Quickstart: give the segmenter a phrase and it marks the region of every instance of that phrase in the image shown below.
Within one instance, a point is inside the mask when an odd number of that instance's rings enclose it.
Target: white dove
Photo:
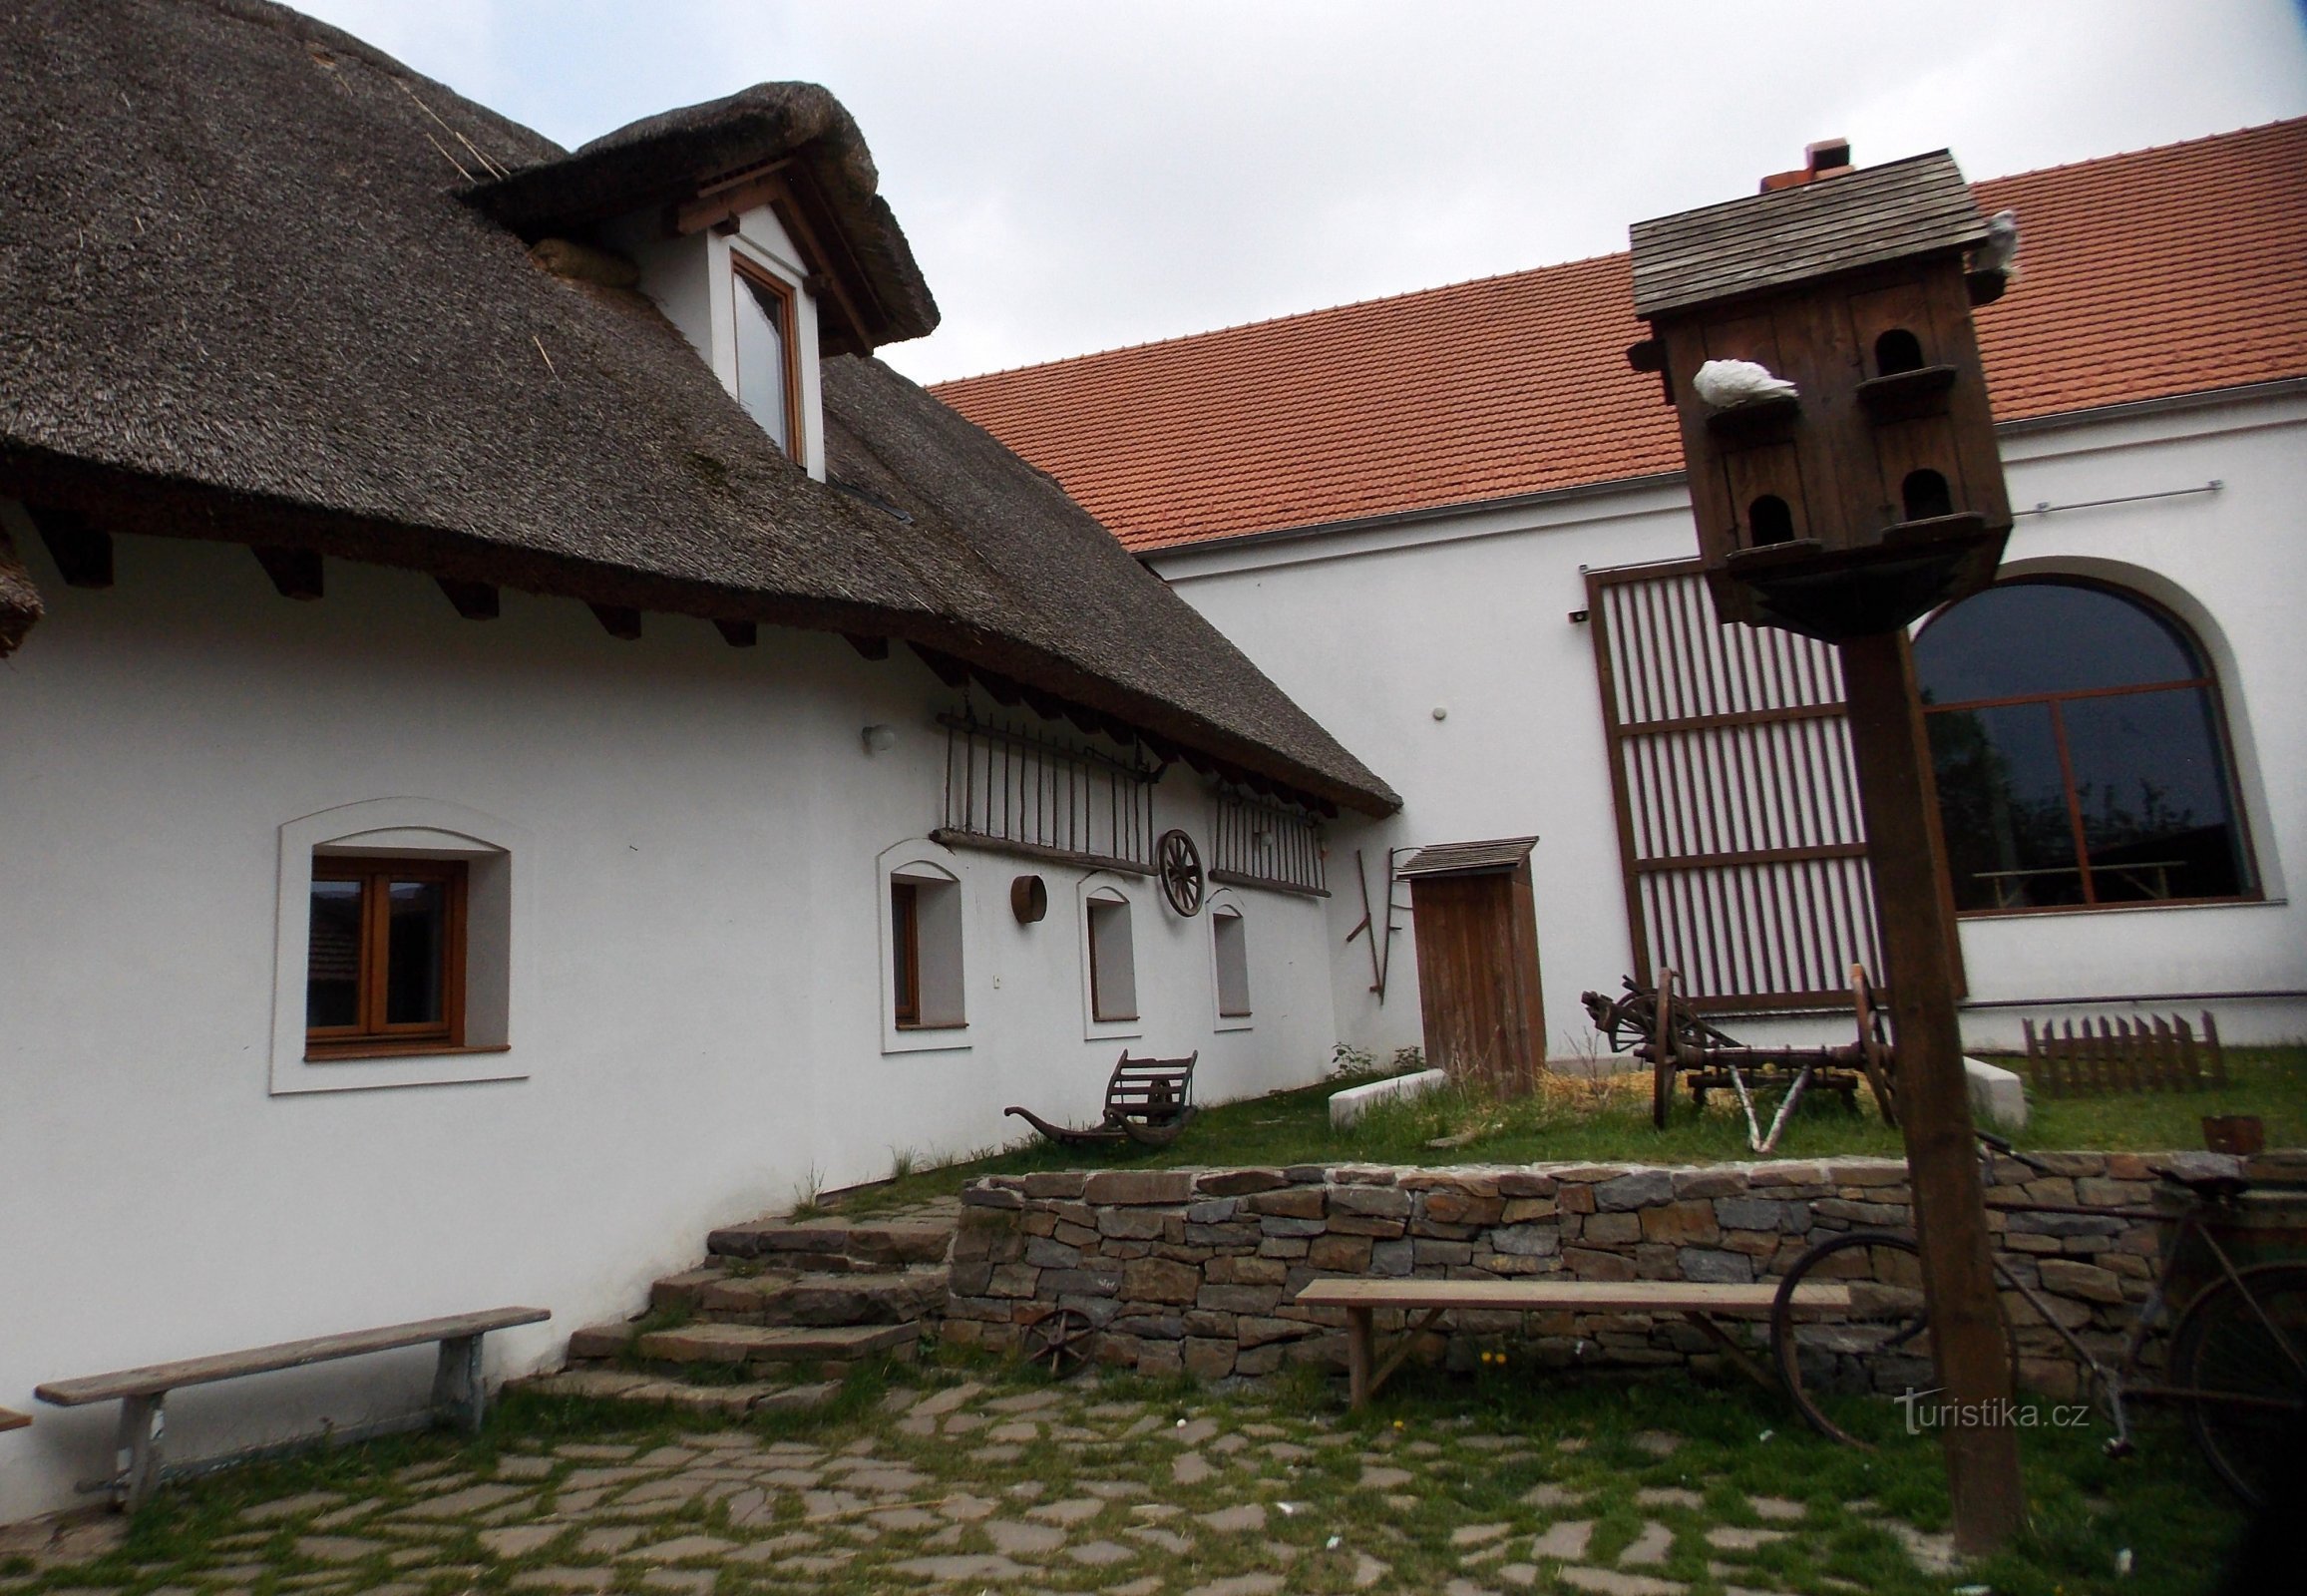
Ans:
[[[1694,375],[1693,384],[1698,395],[1711,406],[1721,409],[1767,398],[1795,398],[1798,391],[1792,382],[1776,377],[1763,365],[1751,361],[1719,359],[1705,362]]]
[[[2018,218],[2015,210],[2006,208],[1990,218],[1987,224],[1988,238],[1973,254],[1969,269],[1976,271],[2001,271],[2011,280],[2016,281],[2019,275],[2016,262],[2020,243]]]

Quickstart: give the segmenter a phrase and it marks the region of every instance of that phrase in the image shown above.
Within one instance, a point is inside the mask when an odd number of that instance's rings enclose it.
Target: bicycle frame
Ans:
[[[2291,1411],[2290,1403],[2160,1383],[2130,1383],[2144,1347],[2166,1308],[2170,1280],[2191,1241],[2199,1240],[2280,1346],[2287,1344],[2241,1277],[2241,1271],[2211,1233],[2207,1222],[2217,1205],[2198,1199],[2197,1206],[2176,1215],[2155,1208],[2110,1207],[2046,1203],[1987,1203],[1989,1212],[2050,1214],[2176,1224],[2177,1229],[2113,1368],[2099,1358],[2052,1311],[2038,1292],[2013,1274],[1998,1255],[1994,1262],[1998,1279],[2016,1291],[2059,1336],[2096,1381],[2115,1434],[2104,1446],[2109,1456],[2125,1456],[2132,1450],[2125,1400],[2130,1398],[2197,1401]],[[2006,1144],[1989,1146],[2045,1175],[2058,1173]]]

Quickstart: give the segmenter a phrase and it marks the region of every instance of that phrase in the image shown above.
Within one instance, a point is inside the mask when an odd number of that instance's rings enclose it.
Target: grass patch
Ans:
[[[1377,1105],[1346,1132],[1332,1131],[1327,1113],[1335,1082],[1210,1107],[1167,1149],[1068,1150],[1041,1141],[932,1169],[845,1196],[844,1213],[871,1213],[956,1192],[969,1179],[988,1174],[1118,1166],[1153,1168],[1371,1162],[1433,1166],[1560,1160],[1681,1164],[1751,1159],[1745,1122],[1732,1095],[1715,1092],[1703,1110],[1679,1091],[1666,1131],[1652,1128],[1648,1074],[1584,1079],[1549,1074],[1530,1097],[1501,1103],[1447,1090],[1409,1101]],[[2175,1150],[2201,1146],[2200,1117],[2209,1114],[2255,1114],[2265,1120],[2268,1146],[2307,1146],[2307,1047],[2227,1048],[2230,1084],[2224,1091],[2033,1100],[2030,1126],[2012,1139],[2031,1149]],[[1853,1114],[1828,1093],[1809,1094],[1789,1120],[1774,1157],[1903,1156],[1900,1134],[1883,1124],[1862,1085]]]

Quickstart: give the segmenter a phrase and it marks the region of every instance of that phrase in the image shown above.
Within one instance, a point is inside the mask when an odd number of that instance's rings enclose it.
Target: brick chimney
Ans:
[[[1811,143],[1806,147],[1804,168],[1767,176],[1760,181],[1759,192],[1767,193],[1841,175],[1852,170],[1850,144],[1846,138],[1831,138]]]

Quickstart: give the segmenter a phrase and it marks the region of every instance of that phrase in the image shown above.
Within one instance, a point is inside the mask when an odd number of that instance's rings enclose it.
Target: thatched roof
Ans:
[[[926,335],[938,325],[938,310],[891,209],[878,194],[878,174],[856,123],[830,93],[813,84],[760,84],[718,101],[667,112],[612,132],[562,159],[538,164],[476,187],[466,198],[484,211],[531,240],[680,200],[694,193],[700,182],[783,164],[786,184],[820,220],[813,232],[843,247],[844,275],[855,281],[866,325],[834,330],[841,302],[822,303],[821,320],[838,348],[865,352],[879,344]]]
[[[1389,790],[1148,573],[1084,532],[1094,524],[1028,468],[891,372],[827,367],[833,467],[886,480],[883,496],[920,505],[909,521],[805,475],[762,435],[677,331],[640,296],[540,270],[520,234],[467,201],[474,170],[541,171],[574,194],[603,173],[330,28],[258,0],[118,0],[11,8],[0,21],[9,72],[0,81],[0,495],[83,512],[107,529],[284,547],[648,611],[896,637],[956,657],[1317,798],[1378,813],[1396,804]],[[697,118],[709,130],[742,124],[752,156],[777,103],[813,138],[843,141],[813,90],[786,89]],[[628,130],[602,145],[662,152],[684,134]],[[854,185],[872,171],[860,147],[835,163]],[[890,221],[884,263],[905,253]]]

